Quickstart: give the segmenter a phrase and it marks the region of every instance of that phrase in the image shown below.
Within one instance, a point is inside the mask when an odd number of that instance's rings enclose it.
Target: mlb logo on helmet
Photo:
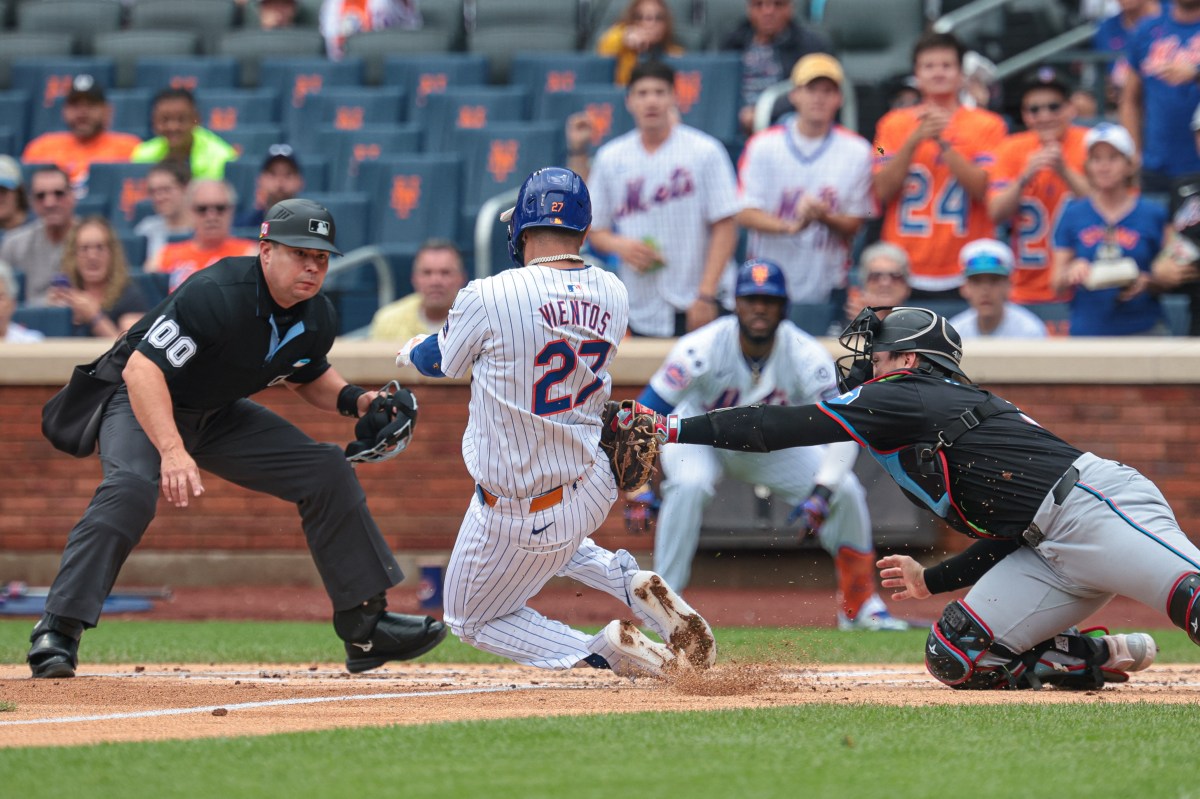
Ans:
[[[313,219],[308,219],[308,228],[309,232],[320,236],[327,237],[330,235],[330,227],[329,223],[323,220]]]

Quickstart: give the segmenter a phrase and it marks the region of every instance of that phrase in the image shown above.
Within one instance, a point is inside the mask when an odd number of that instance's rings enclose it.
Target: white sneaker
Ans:
[[[609,652],[607,658],[613,671],[622,676],[647,676],[662,677],[668,666],[676,661],[676,656],[666,645],[654,642],[645,635],[638,627],[628,620],[613,620],[603,630]],[[611,655],[616,652],[616,658]]]
[[[710,625],[655,573],[643,570],[636,573],[630,581],[631,605],[635,611],[645,615],[654,621],[658,628],[665,631],[664,638],[674,651],[682,652],[692,666],[703,669],[711,667],[716,661],[716,643]]]
[[[910,629],[911,625],[907,621],[892,616],[881,599],[876,594],[866,601],[855,618],[850,620],[840,609],[837,614],[838,630],[843,631],[904,631]]]
[[[1105,635],[1100,638],[1108,644],[1109,658],[1101,667],[1105,669],[1111,669],[1124,672],[1139,671],[1147,668],[1154,663],[1157,653],[1157,647],[1153,638],[1147,633],[1133,633],[1129,634]]]

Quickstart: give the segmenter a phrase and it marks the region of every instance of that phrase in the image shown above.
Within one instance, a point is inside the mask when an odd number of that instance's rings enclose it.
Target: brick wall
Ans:
[[[996,383],[987,386],[1019,405],[1035,419],[1080,448],[1130,463],[1156,481],[1174,508],[1184,529],[1200,538],[1200,438],[1200,385],[1049,385]],[[473,488],[461,459],[461,435],[466,423],[468,391],[466,385],[420,385],[421,419],[413,444],[398,459],[358,468],[372,509],[391,546],[398,551],[449,550]],[[58,552],[101,477],[97,458],[77,460],[54,451],[40,436],[40,407],[57,387],[0,384],[0,552]],[[296,510],[284,502],[250,492],[206,475],[206,494],[183,511],[160,501],[159,514],[139,550],[304,551]],[[352,429],[347,420],[315,410],[284,389],[274,389],[255,398],[294,421],[319,440],[345,443]],[[604,546],[648,550],[648,540],[625,535],[618,510],[611,515],[596,537]],[[616,386],[614,396],[634,396],[641,385]],[[947,545],[966,543],[960,535]]]

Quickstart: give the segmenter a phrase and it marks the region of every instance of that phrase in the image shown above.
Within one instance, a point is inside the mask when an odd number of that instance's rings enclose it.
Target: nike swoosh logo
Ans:
[[[368,653],[372,650],[373,646],[373,641],[369,641],[364,643],[353,643],[352,645],[357,647],[361,649],[364,653]]]
[[[537,535],[549,528],[554,523],[550,523],[540,528],[534,527],[531,532],[531,535]]]

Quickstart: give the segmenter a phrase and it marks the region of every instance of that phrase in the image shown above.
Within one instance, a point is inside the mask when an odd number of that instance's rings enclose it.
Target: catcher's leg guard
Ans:
[[[77,620],[57,616],[53,614],[45,614],[35,626],[30,637],[31,645],[27,658],[33,678],[74,678],[77,665],[77,653],[80,638],[84,629],[83,623]]]
[[[335,612],[333,619],[335,631],[345,643],[347,671],[357,673],[379,667],[392,660],[408,660],[426,653],[443,640],[446,634],[445,624],[431,617],[386,613],[386,596],[380,593],[351,609]]]
[[[1179,578],[1168,597],[1168,615],[1173,623],[1186,631],[1193,643],[1200,645],[1200,589],[1200,573],[1189,573]]]
[[[941,617],[931,628],[925,650],[926,666],[932,676],[953,688],[970,690],[1027,687],[1020,679],[1026,668],[1020,657],[1001,645],[995,643],[990,630],[959,600],[947,605]],[[998,665],[991,663],[1002,658],[1002,663]]]

